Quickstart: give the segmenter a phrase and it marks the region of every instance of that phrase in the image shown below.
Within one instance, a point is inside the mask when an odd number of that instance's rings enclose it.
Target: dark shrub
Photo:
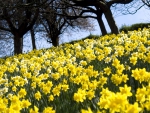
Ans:
[[[150,25],[150,23],[136,23],[138,24],[134,24],[130,26],[124,25],[120,28],[120,32],[123,31],[126,33],[129,31],[138,30],[139,28],[143,29],[144,28],[148,28]]]

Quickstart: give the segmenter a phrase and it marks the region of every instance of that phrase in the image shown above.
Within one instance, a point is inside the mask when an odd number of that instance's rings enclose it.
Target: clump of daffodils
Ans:
[[[0,59],[0,113],[37,113],[41,112],[46,113],[61,113],[70,112],[93,113],[109,112],[112,113],[118,112],[121,113],[128,113],[149,112],[150,110],[150,38],[150,29],[142,29],[144,30],[132,31],[128,32],[128,34],[121,33],[117,35],[108,35],[101,37],[98,39],[85,39],[84,41],[80,41],[74,44],[65,44],[58,47],[53,47],[47,50],[34,50],[27,54],[21,54],[6,58],[7,59]]]

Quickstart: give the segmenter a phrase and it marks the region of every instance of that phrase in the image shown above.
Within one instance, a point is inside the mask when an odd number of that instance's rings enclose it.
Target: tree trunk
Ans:
[[[14,36],[14,54],[21,54],[23,49],[23,36],[20,36],[17,32]]]
[[[108,23],[112,33],[117,34],[119,34],[119,31],[114,19],[114,18],[110,9],[111,8],[106,8],[108,9],[104,11],[104,14],[106,19]]]
[[[36,49],[35,37],[34,30],[32,28],[30,31],[31,35],[32,47],[33,50]]]
[[[51,37],[52,45],[56,47],[57,46],[59,46],[59,37],[57,36],[55,37]]]
[[[103,22],[102,17],[103,12],[99,7],[95,6],[96,10],[97,20],[101,31],[102,35],[106,35],[107,33],[105,26]]]
[[[97,16],[97,20],[100,27],[100,29],[102,33],[102,35],[106,35],[107,33],[105,26],[102,19],[102,14],[98,14]]]

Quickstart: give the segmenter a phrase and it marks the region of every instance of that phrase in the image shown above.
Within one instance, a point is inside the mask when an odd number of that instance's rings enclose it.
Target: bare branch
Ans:
[[[150,1],[148,0],[142,0],[142,1],[146,6],[150,7]]]
[[[11,32],[11,30],[4,27],[0,26],[0,30]]]
[[[117,4],[115,3],[120,4],[127,4],[132,2],[134,0],[110,0],[108,3],[109,7],[110,6],[113,4]]]

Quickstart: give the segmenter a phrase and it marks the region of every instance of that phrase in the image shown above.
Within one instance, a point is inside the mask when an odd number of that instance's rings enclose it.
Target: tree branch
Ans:
[[[34,16],[29,26],[28,25],[22,34],[24,34],[32,28],[36,21],[39,15],[39,9],[36,9],[35,15]]]
[[[134,0],[112,0],[108,2],[108,5],[111,6],[111,5],[116,3],[121,4],[127,4],[133,1]]]
[[[6,8],[3,8],[3,11],[4,17],[7,22],[12,34],[14,34],[17,29],[16,29],[12,23],[10,18],[7,12]]]
[[[93,16],[67,16],[67,19],[74,20],[72,19],[83,18],[92,18],[97,19],[97,17]]]
[[[0,30],[11,32],[11,30],[3,27],[1,26],[0,25]]]
[[[142,0],[143,3],[149,7],[150,7],[150,1],[144,0]]]

